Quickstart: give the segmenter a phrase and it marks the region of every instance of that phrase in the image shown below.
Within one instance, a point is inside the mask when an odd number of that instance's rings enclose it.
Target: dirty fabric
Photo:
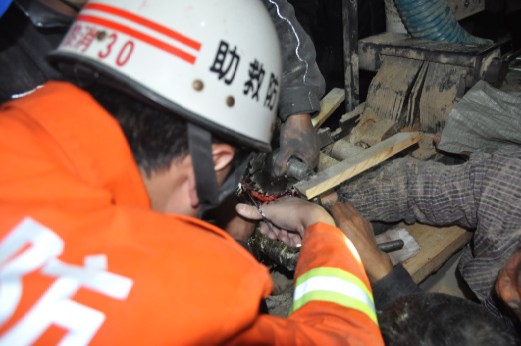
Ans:
[[[465,163],[451,166],[432,161],[421,161],[408,157],[388,162],[381,168],[345,183],[338,188],[340,201],[351,201],[368,219],[389,222],[404,220],[408,223],[420,222],[432,225],[443,226],[455,224],[475,231],[471,245],[466,248],[459,264],[459,269],[464,279],[480,301],[492,311],[497,309],[490,295],[499,270],[510,256],[521,246],[521,146],[504,146],[493,153],[475,152]]]
[[[521,145],[521,95],[507,93],[494,88],[484,81],[480,81],[466,93],[459,103],[454,106],[450,113],[445,127],[442,133],[439,149],[450,153],[475,152],[474,151],[492,152],[507,144],[516,144]]]
[[[288,116],[299,113],[316,114],[320,109],[320,100],[325,91],[325,81],[316,63],[316,54],[314,45],[310,38],[296,19],[294,10],[291,4],[286,0],[262,0],[269,11],[274,22],[281,42],[283,42],[282,50],[283,58],[283,72],[280,91],[279,116],[284,122]]]
[[[375,304],[377,310],[383,310],[390,306],[395,300],[401,297],[416,293],[421,292],[419,286],[415,284],[412,278],[405,268],[401,264],[397,264],[389,274],[372,285]]]

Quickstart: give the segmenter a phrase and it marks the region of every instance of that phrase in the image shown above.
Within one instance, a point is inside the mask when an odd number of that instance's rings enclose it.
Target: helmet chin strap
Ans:
[[[221,187],[218,186],[217,180],[214,168],[212,149],[212,136],[210,132],[191,123],[188,123],[188,136],[189,152],[192,158],[192,162],[196,184],[196,190],[199,201],[199,217],[204,219],[208,212],[220,205],[230,194],[234,192],[247,167],[250,155],[243,156],[243,157],[234,159],[234,164],[231,171]]]

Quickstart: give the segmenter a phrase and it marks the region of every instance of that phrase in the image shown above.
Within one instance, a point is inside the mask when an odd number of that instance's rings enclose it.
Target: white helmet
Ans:
[[[273,23],[261,0],[95,0],[86,3],[58,49],[50,54],[50,60],[57,63],[63,70],[72,69],[77,73],[84,71],[132,93],[140,95],[171,110],[197,125],[230,141],[264,151],[270,150],[271,136],[279,99],[282,67],[279,40]]]

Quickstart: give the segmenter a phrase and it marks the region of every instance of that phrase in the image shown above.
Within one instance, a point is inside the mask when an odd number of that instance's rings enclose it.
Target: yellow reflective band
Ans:
[[[336,277],[352,283],[364,290],[367,295],[370,296],[372,302],[374,302],[372,295],[372,293],[362,280],[353,274],[341,269],[332,267],[318,267],[320,268],[315,268],[308,271],[298,277],[295,283],[295,285],[297,288],[300,284],[313,277],[322,276],[332,277]]]
[[[332,302],[350,308],[355,309],[367,315],[373,321],[377,323],[373,297],[366,285],[357,277],[350,273],[337,268],[322,267],[313,269],[300,276],[296,283],[292,313],[307,303],[315,300]]]
[[[354,309],[363,313],[369,317],[375,324],[378,324],[375,310],[356,299],[346,296],[342,294],[328,291],[315,291],[308,293],[298,300],[294,301],[291,313],[294,312],[307,303],[313,301],[325,301],[335,303],[343,306],[349,308]]]

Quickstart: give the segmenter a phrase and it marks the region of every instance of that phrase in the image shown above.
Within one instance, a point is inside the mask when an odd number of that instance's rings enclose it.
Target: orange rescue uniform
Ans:
[[[294,344],[320,344],[383,345],[378,327],[369,283],[356,251],[339,230],[328,225],[318,223],[306,230],[296,273],[295,297],[292,314],[287,318],[259,314],[260,301],[273,289],[269,273],[224,231],[197,219],[178,215],[165,215],[152,211],[145,188],[124,136],[117,122],[85,92],[66,82],[49,82],[34,93],[3,105],[0,114],[0,286],[0,345],[34,344],[48,345],[57,343],[109,345],[216,344],[223,343],[287,345]]]

